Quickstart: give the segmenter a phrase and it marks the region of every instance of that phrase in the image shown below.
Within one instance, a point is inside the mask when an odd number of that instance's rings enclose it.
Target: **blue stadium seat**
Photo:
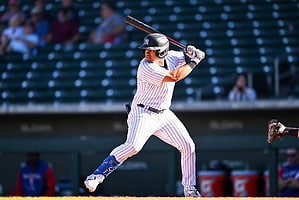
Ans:
[[[235,74],[238,69],[244,69],[252,74],[254,83],[258,92],[263,92],[263,86],[266,78],[273,73],[273,62],[277,56],[282,55],[288,58],[287,63],[298,62],[299,33],[293,28],[299,26],[298,2],[292,1],[279,0],[274,2],[255,1],[181,1],[177,0],[167,1],[135,1],[123,0],[117,2],[117,6],[124,15],[129,14],[136,18],[149,24],[166,34],[177,39],[184,44],[193,44],[206,52],[206,59],[190,75],[187,79],[178,83],[173,101],[192,101],[200,99],[214,99],[225,98],[233,80],[231,74]],[[0,59],[0,74],[2,78],[0,82],[0,103],[49,103],[70,102],[74,103],[91,102],[111,102],[128,101],[133,95],[136,88],[136,74],[138,65],[143,56],[138,47],[142,42],[146,33],[128,25],[127,30],[129,34],[128,41],[120,45],[103,44],[97,45],[86,44],[89,32],[101,21],[99,12],[100,2],[76,0],[75,3],[79,6],[80,30],[83,36],[81,43],[74,45],[70,48],[66,48],[62,44],[50,45],[40,48],[37,55],[25,56],[12,53]],[[60,1],[47,1],[47,10],[51,12],[57,9],[60,5]],[[23,10],[28,12],[32,1],[22,0]],[[177,49],[175,46],[171,45],[171,49]],[[1,9],[6,9],[4,4]]]

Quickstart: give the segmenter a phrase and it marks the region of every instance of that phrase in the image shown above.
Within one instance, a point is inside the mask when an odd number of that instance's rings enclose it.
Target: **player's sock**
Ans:
[[[120,164],[116,159],[115,156],[111,155],[109,155],[98,167],[93,173],[94,174],[101,174],[105,176],[106,177],[110,174],[116,169],[120,166],[121,162]]]

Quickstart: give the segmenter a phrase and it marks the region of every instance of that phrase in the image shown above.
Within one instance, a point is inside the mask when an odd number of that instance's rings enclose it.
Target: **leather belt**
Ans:
[[[145,104],[137,104],[137,106],[141,107],[155,113],[160,114],[164,112],[165,110],[166,109],[160,110],[156,109],[152,107],[144,105]]]

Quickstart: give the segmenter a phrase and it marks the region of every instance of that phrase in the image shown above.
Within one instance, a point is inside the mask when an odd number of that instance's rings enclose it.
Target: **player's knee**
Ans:
[[[190,152],[193,153],[195,150],[195,146],[194,142],[189,142],[188,145],[189,143],[188,147]]]
[[[130,154],[129,152],[130,157],[131,156],[135,156],[134,155],[138,154],[141,149],[132,144],[126,144],[128,149],[129,149]]]
[[[195,152],[195,146],[194,142],[186,142],[183,146],[181,150],[182,151],[186,153],[190,153],[190,154],[194,152]]]
[[[193,141],[190,145],[191,152],[195,152],[195,143]]]

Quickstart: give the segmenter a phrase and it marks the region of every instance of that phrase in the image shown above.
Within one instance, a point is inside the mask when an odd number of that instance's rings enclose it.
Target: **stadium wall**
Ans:
[[[113,148],[125,140],[126,134],[126,115],[123,104],[106,106],[98,105],[73,106],[69,105],[62,106],[58,108],[50,106],[33,107],[19,106],[2,108],[0,118],[1,133],[0,148],[0,183],[3,188],[3,196],[13,190],[17,170],[21,161],[25,159],[24,153],[30,151],[41,151],[43,159],[47,160],[52,165],[60,186],[66,185],[65,191],[60,190],[61,194],[83,195],[87,194],[82,185],[83,178],[89,174],[108,153]],[[191,104],[175,103],[172,108],[189,130],[197,146],[197,166],[198,170],[209,168],[212,161],[229,161],[235,168],[242,167],[256,170],[262,175],[265,170],[270,170],[271,193],[275,194],[276,186],[275,182],[276,178],[275,171],[280,159],[279,154],[281,149],[291,146],[299,146],[298,140],[291,138],[287,138],[270,145],[266,142],[267,122],[273,118],[277,118],[289,125],[296,125],[297,119],[296,114],[299,108],[298,101],[278,101],[258,101],[250,103],[212,102],[200,102]],[[97,192],[102,195],[167,196],[179,195],[179,186],[180,174],[179,155],[177,151],[155,138],[151,138],[144,148],[141,153],[127,161],[123,167],[109,177]],[[259,195],[264,195],[262,190]]]

